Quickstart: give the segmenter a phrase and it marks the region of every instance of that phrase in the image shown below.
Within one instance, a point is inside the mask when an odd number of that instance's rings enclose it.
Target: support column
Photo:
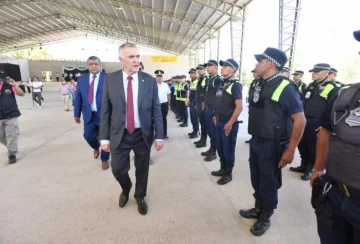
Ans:
[[[236,75],[241,82],[242,76],[242,71],[243,49],[244,41],[245,19],[245,8],[244,8],[239,12],[238,16],[232,18],[230,23],[231,37],[231,50],[232,58],[238,62],[239,63],[239,67],[238,71]]]
[[[279,0],[279,39],[278,48],[282,50],[287,54],[288,58],[288,62],[287,66],[292,70],[294,63],[294,58],[296,43],[298,27],[300,13],[301,7],[301,0]]]

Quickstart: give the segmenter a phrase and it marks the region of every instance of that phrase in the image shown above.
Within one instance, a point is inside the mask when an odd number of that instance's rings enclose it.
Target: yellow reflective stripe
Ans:
[[[231,95],[232,95],[232,87],[234,83],[232,83],[226,90],[227,93]]]
[[[333,91],[334,87],[333,84],[329,84],[327,85],[326,85],[324,90],[320,93],[320,96],[327,99],[328,96],[332,89]]]
[[[275,90],[272,95],[271,99],[276,102],[278,102],[281,95],[285,87],[290,84],[290,81],[286,80],[283,80],[280,84]]]
[[[204,76],[201,83],[201,86],[204,87],[206,86],[206,76]]]

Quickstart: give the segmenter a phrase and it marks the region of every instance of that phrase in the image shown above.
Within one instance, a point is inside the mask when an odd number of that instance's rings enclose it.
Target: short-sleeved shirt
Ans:
[[[160,103],[167,103],[168,101],[168,94],[172,93],[171,92],[169,87],[168,84],[164,83],[159,84],[158,82],[157,86],[158,84],[158,94]]]
[[[285,87],[280,97],[278,102],[287,115],[290,116],[293,114],[297,113],[302,112],[304,111],[303,106],[298,89],[294,83],[290,83],[289,85]]]
[[[242,85],[238,82],[234,82],[234,83],[232,87],[232,96],[234,100],[234,101],[238,99],[242,100]]]
[[[322,114],[319,121],[320,122],[320,126],[324,128],[329,131],[333,131],[332,121],[332,117],[331,115],[333,106],[335,101],[337,97],[337,93],[335,97],[334,95],[328,102],[325,109]]]

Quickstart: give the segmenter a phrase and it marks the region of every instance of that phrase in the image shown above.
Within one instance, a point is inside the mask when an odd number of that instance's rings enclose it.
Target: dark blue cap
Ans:
[[[337,74],[338,70],[334,68],[330,68],[330,72],[328,73],[333,73]]]
[[[297,70],[291,75],[304,75],[304,71],[298,70]]]
[[[205,67],[213,65],[214,66],[219,66],[219,63],[215,60],[209,60],[208,62],[204,64]]]
[[[282,72],[286,72],[290,73],[291,72],[290,68],[286,67],[283,67]]]
[[[360,30],[356,31],[353,32],[355,33],[353,33],[356,40],[360,42]]]
[[[164,72],[163,70],[156,70],[155,72],[156,76],[163,76]]]
[[[191,68],[188,73],[190,74],[191,73],[197,73],[197,70],[193,68]]]
[[[186,75],[181,75],[180,78],[182,79],[186,78]]]
[[[222,61],[221,59],[220,64],[220,66],[229,66],[235,69],[236,71],[239,67],[239,65],[235,60],[231,59],[227,59],[226,61]]]
[[[269,47],[263,52],[265,53],[261,54],[255,55],[255,59],[258,61],[262,60],[263,59],[267,59],[274,63],[279,69],[282,69],[287,62],[287,57],[285,53],[285,52],[275,48],[271,48]]]
[[[324,71],[330,71],[330,67],[332,67],[328,64],[324,63],[318,63],[320,64],[316,64],[313,69],[312,69],[308,72],[318,72],[326,70]]]
[[[205,65],[203,64],[199,64],[197,68],[196,67],[197,70],[201,69],[205,69]]]

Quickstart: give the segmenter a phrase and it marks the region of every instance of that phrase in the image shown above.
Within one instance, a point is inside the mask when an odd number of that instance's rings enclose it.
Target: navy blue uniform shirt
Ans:
[[[234,100],[234,101],[238,99],[241,99],[242,101],[242,85],[238,82],[234,82],[234,83],[232,87],[232,96]]]
[[[332,118],[331,114],[334,103],[337,97],[337,94],[331,98],[332,99],[328,101],[327,105],[320,118],[320,126],[326,129],[327,130],[332,132],[333,131],[332,122]]]

